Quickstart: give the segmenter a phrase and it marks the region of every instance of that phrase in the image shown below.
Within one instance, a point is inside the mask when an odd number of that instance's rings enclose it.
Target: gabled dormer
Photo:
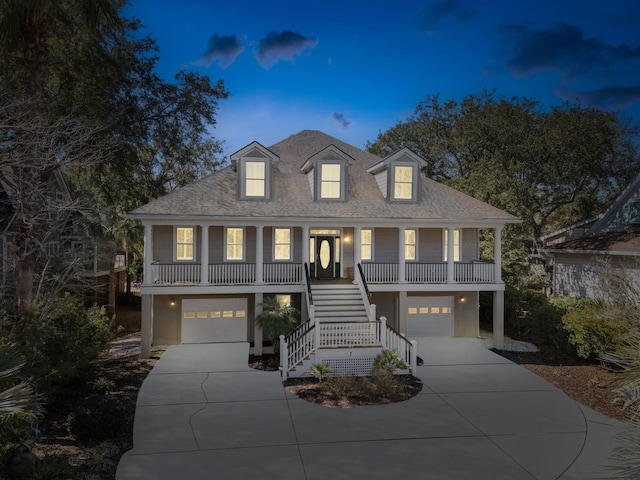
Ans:
[[[273,199],[273,164],[279,160],[279,157],[258,142],[255,141],[231,155],[232,167],[237,173],[237,184],[238,198],[241,200],[249,200],[264,201]]]
[[[333,145],[330,145],[308,159],[301,168],[302,173],[306,174],[312,191],[314,196],[314,201],[321,202],[342,202],[347,201],[348,189],[348,167],[355,159]]]
[[[420,170],[426,163],[423,159],[408,149],[405,148],[387,157],[382,161],[369,168],[367,172],[373,174],[385,199],[390,202],[407,203],[417,203],[420,199]]]

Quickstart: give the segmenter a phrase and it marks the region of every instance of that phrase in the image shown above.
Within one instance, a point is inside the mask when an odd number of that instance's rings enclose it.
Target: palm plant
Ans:
[[[277,297],[268,297],[262,304],[263,311],[256,318],[256,323],[263,331],[268,340],[272,342],[276,354],[279,350],[279,339],[280,335],[285,335],[291,332],[296,327],[299,311],[289,304],[282,304]]]
[[[36,422],[43,413],[43,409],[33,388],[25,381],[16,380],[25,362],[23,358],[17,355],[6,345],[0,345],[0,438],[8,439],[20,425],[29,425]]]

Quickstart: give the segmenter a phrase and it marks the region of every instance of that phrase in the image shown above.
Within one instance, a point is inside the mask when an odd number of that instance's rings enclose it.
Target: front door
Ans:
[[[331,236],[318,236],[316,239],[316,277],[320,279],[327,279],[335,277],[335,264],[334,251],[335,237]]]

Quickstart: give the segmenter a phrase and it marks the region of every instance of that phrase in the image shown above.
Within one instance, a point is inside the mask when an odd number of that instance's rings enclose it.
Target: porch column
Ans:
[[[399,230],[399,234],[398,263],[398,283],[406,283],[406,279],[405,270],[406,267],[405,262],[405,228],[400,226]]]
[[[142,295],[141,302],[141,358],[150,358],[151,354],[151,347],[153,336],[153,295]]]
[[[301,226],[302,232],[302,263],[305,264],[305,263],[310,264],[310,247],[309,226]]]
[[[504,291],[495,291],[493,294],[493,325],[494,347],[499,350],[504,350]]]
[[[354,230],[354,267],[357,269],[358,264],[361,262],[361,227],[355,225]]]
[[[254,356],[261,356],[263,353],[263,330],[254,322]],[[254,314],[254,318],[256,318],[262,313],[263,309],[263,293],[256,293],[255,296]]]
[[[264,228],[261,224],[256,227],[256,250],[255,283],[258,284],[263,284],[263,251],[264,247],[263,236],[263,230]]]
[[[455,283],[454,252],[455,252],[454,237],[454,227],[447,227],[447,283]]]
[[[144,254],[143,277],[143,285],[149,285],[153,284],[153,274],[152,270],[153,254],[153,248],[152,225],[148,224],[144,224]]]
[[[501,237],[502,227],[496,227],[494,230],[494,266],[495,270],[494,277],[494,283],[502,283],[501,272]]]
[[[205,285],[209,284],[209,271],[208,267],[209,261],[209,226],[205,224],[200,225],[201,231],[201,265],[200,284]]]

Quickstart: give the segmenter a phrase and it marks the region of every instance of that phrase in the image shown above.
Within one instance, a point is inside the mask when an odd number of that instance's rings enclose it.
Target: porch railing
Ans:
[[[427,263],[407,262],[405,266],[405,281],[411,283],[447,283],[447,262]],[[491,283],[495,281],[495,267],[493,263],[473,262],[469,263],[457,262],[454,265],[454,281],[460,283]],[[362,271],[366,282],[370,284],[397,283],[399,276],[399,267],[397,263],[362,263]]]
[[[166,264],[154,263],[151,268],[152,283],[156,285],[195,285],[201,283],[201,265],[193,263],[185,264]],[[256,263],[216,263],[208,265],[208,285],[244,285],[256,283]],[[263,265],[263,282],[277,284],[298,284],[302,282],[302,265],[298,263],[268,263]]]
[[[318,346],[322,348],[376,346],[380,346],[380,335],[379,322],[323,322],[318,324],[319,329],[317,334],[319,339]]]
[[[294,284],[301,283],[302,279],[302,265],[298,263],[268,263],[263,265],[263,278],[264,282],[269,283]]]
[[[218,263],[218,264],[209,264],[209,284],[216,285],[243,284],[248,284],[255,283],[255,264],[249,263]]]
[[[200,282],[201,265],[197,264],[161,264],[157,263],[152,265],[152,279],[153,284],[195,284]]]

